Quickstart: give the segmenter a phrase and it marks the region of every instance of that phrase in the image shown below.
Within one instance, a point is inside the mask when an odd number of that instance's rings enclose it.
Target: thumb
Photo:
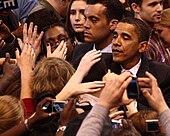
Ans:
[[[10,54],[8,53],[6,53],[5,63],[9,62],[8,63],[10,62]]]

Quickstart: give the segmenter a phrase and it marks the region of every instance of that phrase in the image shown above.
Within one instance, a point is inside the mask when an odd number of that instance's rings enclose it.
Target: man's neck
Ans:
[[[137,14],[136,13],[134,17],[141,20],[147,24],[152,28],[154,27],[154,23],[150,22],[148,22],[144,20],[140,17],[141,16]]]
[[[106,40],[102,40],[100,41],[95,43],[96,48],[97,50],[101,50],[108,46],[110,43],[111,45],[112,40],[112,36],[108,37]]]

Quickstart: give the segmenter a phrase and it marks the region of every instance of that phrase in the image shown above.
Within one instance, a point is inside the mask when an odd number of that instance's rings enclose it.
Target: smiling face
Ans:
[[[110,30],[109,28],[109,24],[106,17],[105,13],[106,11],[106,7],[101,4],[97,4],[91,5],[89,4],[85,10],[85,14],[86,20],[84,25],[85,29],[85,34],[84,32],[85,40],[86,42],[101,43],[102,43],[104,40],[107,45],[110,45],[106,43],[109,41],[107,40],[111,40],[107,37],[111,36]],[[112,41],[108,42],[111,43],[111,42]]]
[[[140,54],[141,54],[139,50],[140,49],[140,45],[139,38],[136,32],[135,26],[131,25],[131,24],[119,22],[114,32],[113,33],[112,47],[113,55],[113,61],[118,63],[122,65],[125,69],[129,69],[136,65],[138,62],[140,58]]]
[[[161,17],[163,8],[163,0],[143,0],[142,3],[141,7],[138,9],[140,9],[139,14],[140,18],[146,22],[151,23],[156,23],[161,21]]]
[[[70,11],[70,19],[71,25],[74,31],[78,33],[80,32],[84,32],[84,28],[85,18],[84,13],[86,5],[86,1],[81,0],[81,1],[76,0],[72,3]]]

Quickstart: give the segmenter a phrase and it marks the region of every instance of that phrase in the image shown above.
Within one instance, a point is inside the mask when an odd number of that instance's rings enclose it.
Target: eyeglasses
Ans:
[[[69,37],[67,37],[64,35],[58,35],[55,39],[51,38],[48,39],[47,43],[50,43],[51,46],[60,46],[58,45],[62,42],[61,41],[67,42],[69,39]]]

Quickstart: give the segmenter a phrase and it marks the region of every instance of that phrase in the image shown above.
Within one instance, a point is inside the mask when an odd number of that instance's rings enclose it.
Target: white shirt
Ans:
[[[108,46],[101,50],[101,53],[112,53],[112,44],[109,44]],[[93,49],[96,49],[95,43],[93,46]]]
[[[138,77],[136,76],[139,68],[141,64],[141,58],[139,61],[135,66],[128,70],[125,69],[121,66],[122,69],[121,72],[122,73],[126,71],[128,71],[132,73],[133,77]]]

